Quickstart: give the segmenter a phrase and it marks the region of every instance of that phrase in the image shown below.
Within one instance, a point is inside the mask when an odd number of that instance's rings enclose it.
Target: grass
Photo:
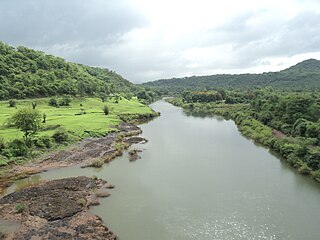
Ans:
[[[48,106],[49,98],[42,98],[40,99],[17,100],[16,107],[9,107],[8,101],[0,101],[0,137],[4,138],[5,142],[8,142],[14,139],[23,137],[23,133],[19,129],[13,128],[8,128],[5,124],[18,109],[27,107],[32,108],[32,102],[37,102],[37,108],[42,114],[46,113],[46,123],[42,123],[42,130],[37,134],[40,136],[47,135],[51,136],[59,125],[75,135],[80,137],[87,131],[103,134],[114,130],[113,126],[121,123],[120,116],[124,114],[145,114],[152,113],[152,111],[149,107],[138,102],[138,100],[134,98],[130,100],[123,98],[116,103],[114,99],[110,99],[104,102],[103,102],[98,98],[73,98],[69,106],[59,107],[60,108]],[[110,109],[110,113],[106,116],[102,110],[105,105]]]

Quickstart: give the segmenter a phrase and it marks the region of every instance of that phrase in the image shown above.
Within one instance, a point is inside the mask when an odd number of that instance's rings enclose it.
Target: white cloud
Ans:
[[[130,80],[137,82],[190,75],[249,72],[275,71],[289,66],[307,58],[319,58],[320,46],[320,3],[316,0],[245,0],[241,1],[233,0],[218,1],[210,0],[113,0],[109,1],[91,0],[84,3],[76,0],[65,1],[31,0],[27,2],[20,0],[5,0],[0,3],[0,39],[16,45],[23,44],[65,57],[69,60],[97,66],[103,66],[115,70]]]

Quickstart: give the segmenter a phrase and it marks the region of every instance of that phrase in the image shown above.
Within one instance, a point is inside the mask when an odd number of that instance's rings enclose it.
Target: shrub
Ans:
[[[76,203],[79,205],[83,206],[82,207],[86,205],[86,200],[84,198],[80,198],[78,199],[77,199]]]
[[[59,105],[62,106],[70,106],[71,100],[69,97],[64,97],[61,101],[60,99]]]
[[[104,164],[104,160],[102,159],[96,159],[92,160],[92,161],[89,166],[97,168],[103,167],[101,166]]]
[[[9,146],[10,152],[13,155],[11,156],[17,157],[22,156],[26,156],[28,152],[28,148],[25,142],[19,139],[15,139],[11,142],[10,142],[8,146]]]
[[[16,105],[16,100],[12,99],[10,101],[9,99],[8,105],[9,103],[9,107],[15,107]]]
[[[104,114],[107,115],[109,114],[109,109],[107,105],[104,105],[103,110]]]
[[[50,99],[48,105],[49,103],[49,106],[57,107],[58,105],[58,103],[56,99],[54,98],[52,98]]]
[[[6,147],[5,142],[3,137],[0,137],[0,152]]]
[[[33,140],[33,142],[36,147],[43,148],[51,148],[53,144],[53,139],[51,137],[47,136],[43,136],[38,138],[37,138]]]
[[[32,108],[35,109],[37,105],[37,103],[36,102],[32,102]]]
[[[18,213],[21,213],[25,210],[26,206],[24,204],[18,203],[16,205],[15,203],[14,209],[15,207],[15,211]]]
[[[53,135],[54,136],[52,136],[55,141],[55,142],[60,143],[67,142],[69,138],[69,136],[66,130],[62,128],[58,129]]]

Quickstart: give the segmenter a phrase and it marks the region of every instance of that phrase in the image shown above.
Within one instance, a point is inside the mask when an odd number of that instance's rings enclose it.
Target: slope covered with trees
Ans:
[[[289,68],[279,72],[273,72],[258,74],[224,74],[205,76],[196,76],[180,78],[165,79],[141,84],[144,86],[160,92],[164,95],[172,95],[187,90],[199,91],[208,90],[213,90],[218,88],[239,89],[250,89],[258,87],[264,87],[268,86],[279,89],[286,90],[320,90],[320,61],[313,59],[309,59]]]
[[[45,97],[59,95],[100,96],[118,93],[131,94],[136,95],[139,91],[143,91],[143,88],[137,86],[126,80],[114,72],[107,69],[92,67],[74,63],[67,62],[61,58],[46,54],[40,51],[33,50],[22,46],[15,48],[4,43],[0,42],[0,100],[10,99],[15,98],[19,99]]]

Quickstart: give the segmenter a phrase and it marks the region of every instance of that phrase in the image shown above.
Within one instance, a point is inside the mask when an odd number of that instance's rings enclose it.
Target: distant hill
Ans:
[[[50,55],[24,47],[20,47],[14,48],[4,43],[0,42],[0,100],[15,98],[19,99],[24,98],[44,97],[56,95],[62,95],[67,94],[69,95],[94,96],[106,95],[114,93],[135,93],[141,88],[126,80],[114,72],[107,69],[92,67],[74,63],[66,62],[64,59]]]
[[[234,89],[238,88],[243,89],[247,89],[259,87],[264,87],[268,86],[285,90],[316,90],[320,89],[320,61],[314,59],[310,59],[299,63],[289,68],[279,72],[273,72],[258,74],[222,74],[206,76],[196,76],[180,78],[164,79],[142,84],[142,86],[148,87],[152,89],[157,90],[165,94],[172,94],[186,90],[208,90],[221,87],[225,88]]]

